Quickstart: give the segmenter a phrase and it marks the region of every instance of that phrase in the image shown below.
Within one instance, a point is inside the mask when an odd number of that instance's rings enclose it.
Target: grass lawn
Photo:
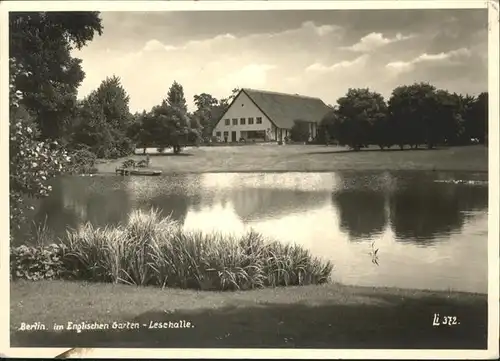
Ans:
[[[166,173],[238,172],[295,171],[377,170],[429,170],[458,171],[462,170],[483,172],[488,170],[488,148],[482,145],[446,148],[431,150],[422,149],[414,150],[407,149],[402,151],[397,148],[390,150],[382,151],[377,147],[372,147],[356,152],[350,151],[343,147],[318,145],[247,145],[249,146],[205,147],[185,149],[179,156],[169,153],[151,156],[151,168],[159,169]],[[114,172],[116,167],[120,166],[123,159],[112,161],[102,161],[97,166],[99,172]],[[137,160],[144,159],[144,155],[134,155],[130,157]]]
[[[200,292],[188,290],[145,288],[123,285],[78,283],[58,281],[11,281],[11,347],[181,347],[195,348],[199,347],[318,348],[406,348],[485,349],[487,340],[487,295],[474,294],[344,286],[336,284],[268,289],[239,292]],[[53,323],[65,325],[69,322],[110,323],[110,330],[77,332],[73,330],[52,331]],[[148,329],[150,322],[177,322],[181,320],[192,323],[190,328]],[[433,327],[433,313],[458,317],[459,325]],[[40,322],[46,325],[47,331],[18,331],[22,322],[29,323]],[[111,322],[128,322],[141,324],[138,330],[111,330]]]

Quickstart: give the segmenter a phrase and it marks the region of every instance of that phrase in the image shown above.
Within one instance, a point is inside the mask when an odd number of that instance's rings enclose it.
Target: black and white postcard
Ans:
[[[498,148],[498,1],[66,1],[8,1],[1,3],[1,62],[2,276],[4,291],[2,354],[7,356],[98,357],[370,358],[498,358],[499,251]]]

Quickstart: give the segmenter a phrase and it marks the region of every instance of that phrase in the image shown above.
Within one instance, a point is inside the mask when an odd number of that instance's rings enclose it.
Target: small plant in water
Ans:
[[[378,267],[378,253],[379,249],[377,247],[375,250],[375,243],[374,240],[371,244],[371,249],[369,253],[372,258],[372,263],[376,264]]]

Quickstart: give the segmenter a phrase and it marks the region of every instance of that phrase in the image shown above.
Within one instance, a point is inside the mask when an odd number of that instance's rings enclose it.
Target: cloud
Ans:
[[[400,33],[397,33],[395,37],[389,38],[384,37],[382,33],[373,32],[361,38],[359,42],[347,48],[352,51],[361,52],[369,52],[381,47],[392,43],[409,39],[415,36],[412,35],[404,36]]]
[[[240,69],[235,70],[226,74],[218,81],[218,85],[222,87],[227,89],[237,87],[258,87],[265,86],[267,78],[267,75],[270,70],[276,69],[276,65],[264,64],[249,64],[244,66]]]
[[[273,33],[265,34],[251,34],[247,36],[237,37],[231,33],[219,34],[213,37],[204,39],[188,40],[185,44],[178,46],[166,45],[156,39],[152,39],[146,42],[143,51],[169,51],[176,50],[180,51],[193,50],[199,50],[203,49],[210,50],[226,46],[231,42],[237,40],[243,43],[256,40],[265,41],[269,39],[277,40],[286,38],[291,40],[293,36],[303,37],[308,35],[312,35],[316,37],[322,38],[340,31],[341,27],[333,25],[317,25],[311,21],[305,21],[300,27]],[[297,42],[302,39],[294,38]]]
[[[369,57],[369,56],[365,54],[351,61],[343,61],[327,66],[320,63],[314,63],[308,66],[305,70],[307,72],[319,72],[323,73],[328,72],[333,72],[361,66],[365,65]]]
[[[459,48],[461,49],[454,50],[447,52],[442,52],[435,54],[430,54],[424,53],[413,59],[409,61],[397,61],[386,64],[386,68],[396,72],[404,72],[413,70],[419,64],[431,63],[438,64],[458,64],[462,63],[465,59],[469,58],[472,54],[470,50],[466,48]]]
[[[207,48],[211,48],[211,47],[226,43],[229,41],[236,40],[237,37],[229,33],[217,35],[211,38],[199,40],[194,40],[188,41],[185,45],[180,48],[186,50],[192,49]]]
[[[155,39],[154,39],[147,41],[143,49],[143,51],[149,52],[152,51],[169,51],[177,49],[175,46],[167,45],[165,45],[159,41]]]
[[[320,36],[324,36],[333,32],[342,29],[338,26],[330,25],[317,25],[313,22],[311,21],[307,21],[302,24],[301,28],[311,30]]]
[[[338,39],[342,37],[344,28],[334,24],[317,24],[312,21],[305,21],[300,26],[276,32],[252,34],[246,37],[246,39],[251,40],[258,38],[274,40],[276,42],[281,41],[284,39],[292,40],[297,43],[304,42],[300,45],[307,45],[308,42],[325,41],[332,39]]]
[[[79,90],[79,99],[88,94],[108,76],[118,75],[130,96],[130,107],[132,111],[148,109],[160,103],[174,80],[183,85],[189,110],[194,111],[193,95],[203,92],[209,93],[217,98],[227,97],[235,87],[248,87],[318,96],[328,103],[334,104],[339,96],[343,96],[349,87],[368,87],[389,96],[395,86],[416,80],[428,81],[452,91],[465,90],[471,93],[485,90],[487,83],[487,30],[480,17],[470,20],[471,13],[458,13],[454,26],[460,30],[459,37],[435,36],[446,28],[439,19],[443,17],[441,13],[424,22],[414,10],[403,22],[401,12],[394,12],[386,16],[380,13],[310,12],[281,12],[277,13],[244,11],[230,16],[223,12],[209,15],[195,12],[164,15],[158,13],[141,15],[128,14],[124,27],[120,25],[124,19],[116,15],[113,22],[108,12],[104,16],[103,24],[106,30],[81,50],[74,50],[73,55],[81,59],[86,76]],[[402,40],[414,37],[410,42]]]

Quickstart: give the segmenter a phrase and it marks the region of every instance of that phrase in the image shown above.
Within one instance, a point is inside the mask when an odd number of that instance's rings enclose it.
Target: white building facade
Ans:
[[[261,141],[266,140],[275,141],[276,126],[270,120],[254,103],[245,92],[240,92],[233,101],[229,108],[220,120],[214,130],[213,135],[222,141],[229,142],[237,142],[243,139],[249,141]]]
[[[239,142],[282,141],[290,137],[290,132],[295,120],[299,120],[307,122],[309,126],[310,139],[314,139],[317,134],[318,125],[322,118],[330,109],[320,99],[300,96],[248,89],[241,89],[227,110],[215,126],[212,135],[222,142]]]

